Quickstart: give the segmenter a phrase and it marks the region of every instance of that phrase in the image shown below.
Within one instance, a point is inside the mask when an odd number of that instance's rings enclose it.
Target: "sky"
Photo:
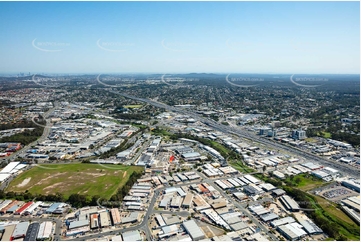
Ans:
[[[325,74],[360,74],[360,2],[354,2],[0,2],[0,73],[102,73],[246,73]]]

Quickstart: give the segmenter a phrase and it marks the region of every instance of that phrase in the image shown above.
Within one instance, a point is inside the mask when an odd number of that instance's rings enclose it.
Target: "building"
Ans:
[[[282,202],[282,203],[288,210],[296,212],[300,210],[300,208],[298,204],[297,202],[296,204],[296,201],[287,195],[283,195],[283,196],[278,199]]]
[[[123,241],[142,241],[142,238],[139,231],[137,230],[132,230],[134,231],[129,231],[122,233]]]
[[[90,225],[91,229],[95,229],[99,227],[98,215],[97,213],[95,214],[91,214],[90,217]]]
[[[15,229],[16,225],[14,224],[10,225],[7,226],[3,228],[5,228],[5,231],[2,235],[1,241],[2,240],[3,241],[10,241],[11,239],[11,237]]]
[[[110,217],[108,211],[102,211],[104,212],[100,212],[99,215],[100,221],[100,225],[102,228],[107,227],[111,225]]]
[[[302,240],[300,239],[307,235],[307,233],[302,229],[302,225],[299,224],[295,222],[294,223],[282,225],[277,228],[277,229],[286,239],[294,241],[297,240]]]
[[[312,222],[314,221],[308,220],[299,219],[299,222],[303,227],[306,232],[311,235],[315,234],[319,234],[323,233],[322,229],[318,227],[315,223]]]
[[[27,230],[29,226],[29,222],[21,222],[17,224],[13,233],[11,237],[11,241],[12,240],[20,238],[24,238],[26,234]]]
[[[183,208],[190,208],[191,205],[193,200],[193,194],[189,193],[188,192],[184,199],[182,205]]]
[[[273,175],[278,178],[281,179],[285,179],[285,175],[282,173],[278,171],[273,171]]]
[[[276,228],[282,225],[283,225],[296,222],[294,218],[292,217],[283,217],[285,218],[278,219],[271,222],[271,226]]]
[[[200,240],[205,238],[205,234],[203,232],[199,227],[193,219],[186,221],[182,224],[184,228],[190,236],[194,242],[195,241]]]
[[[360,180],[345,180],[341,182],[341,186],[342,185],[346,187],[351,189],[360,193]]]
[[[303,140],[307,138],[306,135],[306,131],[299,129],[301,130],[294,130],[292,131],[292,135],[291,135],[293,139],[298,140]]]
[[[121,223],[121,219],[119,209],[115,208],[113,208],[110,210],[111,216],[111,217],[113,225],[116,225]]]
[[[37,237],[38,240],[45,240],[49,238],[51,234],[53,225],[52,226],[52,222],[48,221],[41,223],[39,229],[39,231]]]
[[[40,224],[36,222],[31,224],[30,224],[28,228],[25,236],[24,241],[36,241],[40,226]]]

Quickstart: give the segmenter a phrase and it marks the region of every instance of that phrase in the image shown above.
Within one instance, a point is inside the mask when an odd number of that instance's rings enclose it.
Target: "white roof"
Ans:
[[[192,220],[190,220],[183,222],[183,225],[188,233],[189,233],[193,240],[194,240],[198,238],[204,238],[205,236],[203,232],[195,222],[195,221],[191,219]]]
[[[19,162],[10,162],[7,166],[6,165],[0,173],[11,173],[12,170],[19,164],[21,163]]]

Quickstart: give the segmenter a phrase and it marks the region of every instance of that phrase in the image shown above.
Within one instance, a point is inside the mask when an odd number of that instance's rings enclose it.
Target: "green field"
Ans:
[[[139,104],[141,105],[127,105],[124,106],[122,107],[130,109],[135,108],[140,108],[144,105]]]
[[[142,172],[144,168],[135,166],[90,164],[86,163],[77,163],[73,164],[44,164],[34,167],[26,172],[22,173],[13,180],[8,187],[6,191],[20,192],[24,192],[27,190],[33,194],[43,194],[45,195],[59,193],[63,195],[66,199],[72,194],[79,194],[89,196],[99,195],[103,198],[108,199],[121,187],[126,183],[130,175],[135,171]]]
[[[288,185],[291,185],[300,189],[303,191],[306,191],[314,189],[314,188],[322,186],[326,184],[324,181],[313,176],[308,174],[298,174],[300,175],[295,175],[292,179],[289,177],[284,181],[290,184]]]

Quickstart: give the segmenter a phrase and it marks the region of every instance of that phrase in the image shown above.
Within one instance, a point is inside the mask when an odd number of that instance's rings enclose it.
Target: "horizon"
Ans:
[[[4,74],[29,73],[80,74],[102,73],[113,74],[156,74],[160,73],[175,74],[185,73],[268,74],[292,74],[297,73],[305,75],[332,74],[360,75],[360,2],[354,2],[0,2],[0,13],[7,22],[0,26],[0,31],[7,34],[0,42],[0,51],[2,55],[0,62],[0,73]]]

